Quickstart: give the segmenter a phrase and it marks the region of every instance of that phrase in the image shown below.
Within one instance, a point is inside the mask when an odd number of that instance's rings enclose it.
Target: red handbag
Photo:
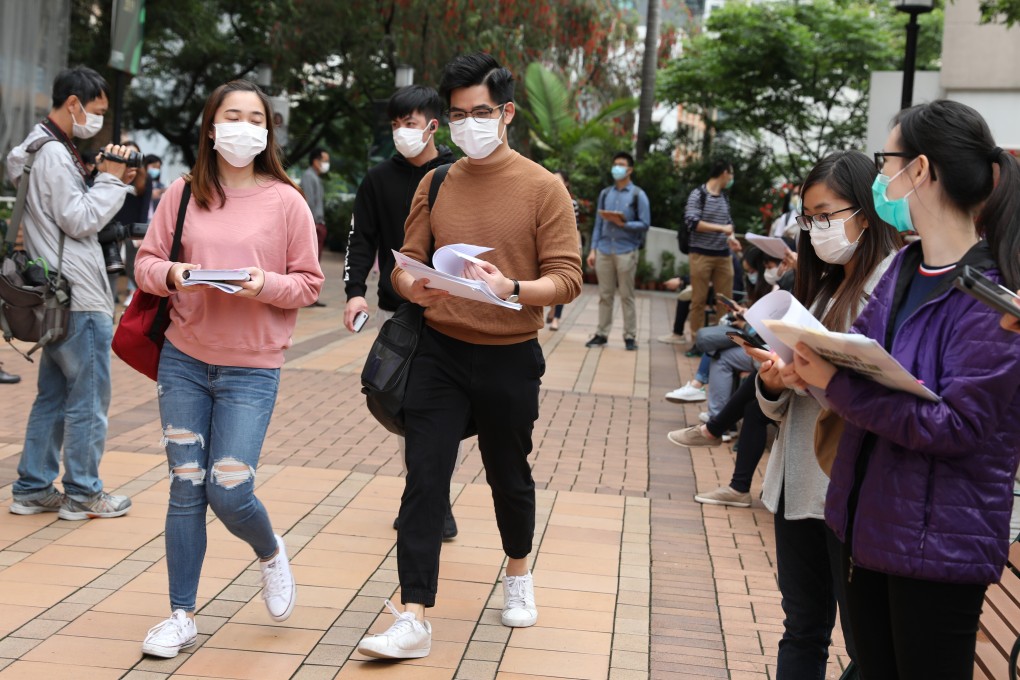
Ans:
[[[156,295],[137,289],[130,304],[123,314],[113,337],[112,346],[114,353],[130,366],[153,380],[157,379],[158,367],[166,331],[170,322],[169,314],[171,303],[170,298]],[[173,242],[169,257],[170,262],[176,262],[180,251],[184,219],[191,192],[190,183],[185,183],[179,208]]]

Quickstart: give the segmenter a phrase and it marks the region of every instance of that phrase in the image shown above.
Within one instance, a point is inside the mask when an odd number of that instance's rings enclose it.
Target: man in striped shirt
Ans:
[[[716,294],[732,297],[734,271],[730,247],[734,240],[734,228],[728,199],[722,192],[732,186],[734,179],[733,166],[728,160],[720,159],[713,162],[710,168],[710,177],[706,183],[694,189],[689,196],[685,212],[685,227],[690,230],[690,249],[689,258],[692,293],[689,318],[692,339],[704,324],[705,310],[710,283]],[[720,301],[717,305],[717,319],[726,312]]]

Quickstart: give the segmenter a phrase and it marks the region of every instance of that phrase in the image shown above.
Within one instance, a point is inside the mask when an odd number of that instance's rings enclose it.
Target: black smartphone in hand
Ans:
[[[1010,290],[991,280],[975,269],[965,265],[954,282],[955,287],[972,296],[1000,313],[1011,315],[1020,319],[1020,309],[1017,305],[1020,301],[1019,297]]]
[[[742,308],[737,302],[730,298],[722,294],[716,293],[715,297],[722,301],[726,306],[735,311]]]
[[[743,330],[732,330],[725,333],[733,342],[739,345],[761,350],[770,351],[767,345],[759,336],[750,334]]]

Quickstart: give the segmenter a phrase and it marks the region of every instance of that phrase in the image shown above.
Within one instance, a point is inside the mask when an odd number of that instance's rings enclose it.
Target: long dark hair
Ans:
[[[191,183],[192,197],[202,209],[211,209],[214,197],[219,198],[219,206],[223,206],[226,201],[226,196],[219,179],[217,163],[217,154],[213,147],[214,141],[212,136],[214,116],[228,94],[235,92],[252,92],[257,95],[264,109],[266,125],[268,130],[267,146],[254,160],[254,169],[256,176],[272,177],[301,191],[287,175],[280,160],[279,150],[275,138],[272,106],[267,96],[256,84],[246,80],[235,80],[219,86],[207,99],[203,112],[199,136],[197,161],[190,174],[184,178]]]
[[[987,239],[1006,283],[1012,290],[1020,287],[1020,169],[1017,160],[996,145],[986,122],[976,110],[962,103],[946,100],[939,100],[902,110],[893,121],[900,126],[901,142],[904,152],[916,155],[925,154],[933,168],[932,182],[936,176],[948,199],[959,209],[976,215],[975,223],[978,234]],[[999,165],[999,178],[995,182],[994,164]]]
[[[872,185],[877,174],[873,161],[860,151],[839,151],[826,156],[809,173],[800,191],[802,199],[810,187],[822,183],[835,194],[857,208],[868,226],[862,233],[853,257],[856,262],[850,277],[846,277],[844,266],[825,262],[816,253],[811,243],[809,231],[801,231],[797,248],[798,257],[794,296],[806,307],[810,308],[820,301],[832,299],[832,304],[820,319],[827,329],[840,332],[845,331],[859,313],[866,283],[879,263],[903,244],[895,229],[879,218],[874,207]]]
[[[749,303],[754,302],[772,291],[772,285],[765,281],[764,275],[766,268],[766,263],[770,262],[777,265],[782,262],[778,259],[770,256],[760,249],[751,245],[745,245],[742,258],[758,275],[757,281],[752,285],[745,271],[744,276]]]

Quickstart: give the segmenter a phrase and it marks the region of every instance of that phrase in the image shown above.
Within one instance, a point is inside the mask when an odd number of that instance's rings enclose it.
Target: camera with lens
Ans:
[[[114,162],[126,164],[130,168],[141,168],[143,165],[144,156],[139,152],[135,150],[129,150],[126,157],[103,151],[99,154],[100,160],[108,160]]]
[[[119,222],[112,222],[97,233],[99,243],[102,249],[106,269],[108,273],[119,273],[125,271],[125,266],[120,254],[120,243],[127,238],[138,239],[144,238],[148,227],[148,223],[137,223],[126,225]]]

